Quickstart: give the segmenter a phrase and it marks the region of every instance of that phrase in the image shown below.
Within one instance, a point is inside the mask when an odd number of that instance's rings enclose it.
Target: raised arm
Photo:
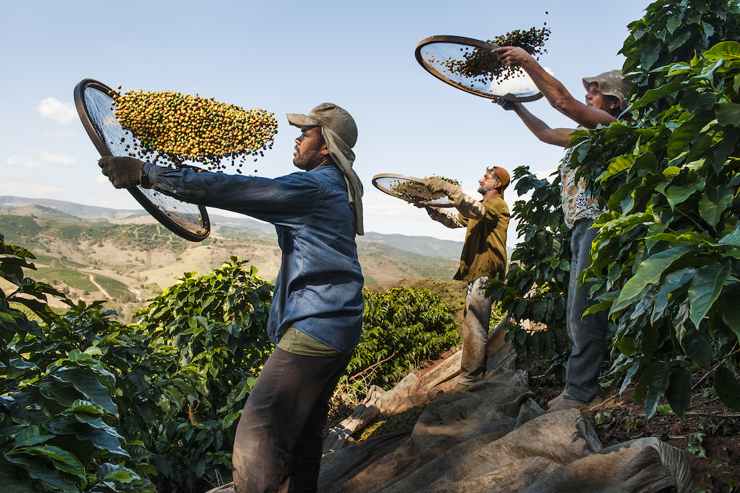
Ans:
[[[551,128],[543,121],[527,110],[523,104],[519,103],[502,102],[501,104],[504,108],[513,110],[520,118],[531,132],[541,141],[548,144],[564,147],[569,146],[573,129],[561,128]]]
[[[553,107],[582,126],[589,128],[593,128],[600,124],[608,124],[615,120],[614,116],[605,111],[595,107],[587,105],[573,97],[564,85],[545,70],[534,57],[521,48],[517,47],[502,47],[494,51],[506,65],[518,65],[527,73],[538,88]]]
[[[297,173],[274,179],[228,175],[222,173],[202,172],[187,168],[170,169],[158,166],[128,157],[103,157],[99,163],[103,172],[117,188],[126,188],[139,185],[153,189],[187,202],[229,210],[249,215],[266,221],[275,222],[304,214],[316,206],[322,193],[320,182],[308,173]]]

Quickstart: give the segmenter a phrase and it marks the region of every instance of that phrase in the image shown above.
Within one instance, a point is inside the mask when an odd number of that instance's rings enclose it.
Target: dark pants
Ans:
[[[599,390],[598,379],[601,365],[606,355],[608,330],[608,316],[606,310],[582,319],[583,311],[592,303],[588,298],[588,287],[579,282],[580,275],[590,264],[590,256],[591,244],[597,232],[591,228],[592,221],[583,220],[576,223],[572,231],[571,244],[572,253],[567,305],[567,328],[571,346],[571,352],[567,363],[565,396],[582,402],[589,402],[596,396]]]
[[[467,291],[462,329],[463,347],[461,365],[461,373],[458,381],[463,384],[470,384],[481,378],[486,371],[487,357],[486,350],[491,310],[493,299],[487,296],[485,288],[488,283],[488,277],[480,277],[470,282]]]
[[[316,492],[322,452],[323,432],[327,419],[328,404],[338,381],[348,363],[350,355],[344,354],[333,357],[314,357],[297,355],[276,348],[268,360],[248,398],[237,428],[233,456],[234,481],[236,493],[257,493],[282,491],[295,492]]]

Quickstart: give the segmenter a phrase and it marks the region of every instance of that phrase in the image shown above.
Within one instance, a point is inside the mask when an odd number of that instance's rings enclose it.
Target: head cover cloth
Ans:
[[[629,85],[620,70],[612,70],[593,77],[587,77],[582,79],[584,87],[588,90],[591,84],[597,84],[598,87],[602,94],[618,98],[621,108],[624,108],[626,101],[629,96]]]
[[[291,113],[287,114],[289,123],[299,128],[320,127],[324,141],[334,162],[344,174],[350,202],[353,207],[355,218],[356,233],[360,235],[364,234],[362,201],[363,187],[359,177],[353,169],[355,155],[352,149],[357,140],[358,131],[354,119],[346,110],[332,103],[322,103],[311,110],[307,115]]]

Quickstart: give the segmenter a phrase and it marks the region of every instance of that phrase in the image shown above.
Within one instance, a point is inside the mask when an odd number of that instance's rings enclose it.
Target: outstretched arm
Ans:
[[[275,179],[229,175],[221,173],[201,172],[185,168],[171,169],[145,163],[143,169],[148,185],[159,191],[184,201],[238,212],[271,222],[304,214],[315,207],[321,195],[319,183],[306,173],[296,173]]]
[[[161,167],[129,157],[118,157],[108,156],[100,159],[99,164],[103,172],[111,181],[116,188],[128,188],[140,185],[147,188],[151,188],[184,201],[201,205],[210,206],[242,213],[270,222],[279,222],[303,215],[316,207],[323,193],[322,187],[318,180],[309,173],[296,173],[274,179],[228,175],[220,173],[199,172],[191,168],[174,169]]]
[[[520,66],[529,76],[553,107],[582,126],[589,128],[593,128],[600,124],[608,124],[616,119],[607,112],[593,106],[589,106],[574,98],[564,85],[545,70],[534,57],[521,48],[517,47],[504,47],[494,50],[504,64]]]
[[[430,218],[442,224],[447,227],[452,229],[466,227],[466,221],[457,214],[455,213],[449,213],[446,211],[431,207],[425,207],[426,210]]]
[[[543,121],[535,116],[520,103],[507,103],[501,104],[507,109],[513,110],[520,118],[531,132],[541,141],[548,144],[564,147],[568,147],[570,143],[573,129],[559,128],[551,128]]]

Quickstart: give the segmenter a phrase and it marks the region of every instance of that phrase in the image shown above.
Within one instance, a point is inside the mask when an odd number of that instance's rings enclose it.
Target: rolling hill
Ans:
[[[208,272],[233,255],[247,259],[256,266],[263,277],[272,280],[276,275],[281,260],[273,226],[249,218],[211,215],[212,236],[200,243],[193,243],[180,239],[140,210],[121,210],[90,206],[55,200],[0,196],[0,232],[10,242],[26,247],[37,255],[37,276],[84,300],[105,299],[128,315],[144,300],[175,282],[185,272]],[[421,279],[449,280],[454,272],[462,243],[427,237],[369,233],[358,239],[358,249],[368,287],[385,287]]]

